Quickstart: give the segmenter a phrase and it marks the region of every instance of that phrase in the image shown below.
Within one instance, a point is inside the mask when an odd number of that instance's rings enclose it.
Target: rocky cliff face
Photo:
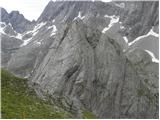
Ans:
[[[123,23],[126,29],[123,31],[125,31],[125,35],[128,36],[129,41],[131,41],[139,36],[143,35],[148,33],[152,27],[154,27],[154,31],[157,32],[158,32],[159,18],[158,19],[159,13],[158,9],[159,7],[159,6],[158,2],[154,2],[150,1],[146,2],[139,2],[135,1],[137,2],[130,2],[132,3],[126,2],[126,7],[125,12],[122,13],[122,16],[121,21],[123,21]]]
[[[90,110],[99,118],[158,118],[158,98],[159,94],[158,89],[158,40],[158,27],[159,23],[158,14],[158,2],[113,2],[105,3],[98,1],[94,2],[86,1],[63,1],[57,2],[50,1],[32,29],[23,33],[19,48],[12,56],[7,63],[6,67],[14,73],[24,77],[28,77],[30,86],[34,88],[36,92],[41,98],[46,99],[50,96],[55,102],[60,102],[65,106],[67,110],[72,111],[79,118],[81,118],[81,110],[84,108]]]

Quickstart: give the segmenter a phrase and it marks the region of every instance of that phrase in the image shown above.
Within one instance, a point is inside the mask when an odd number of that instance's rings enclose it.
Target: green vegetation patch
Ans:
[[[96,119],[97,117],[91,112],[87,110],[82,110],[82,114],[84,119]]]
[[[137,93],[138,97],[145,96],[146,94],[144,90],[144,89],[141,88],[137,90]]]
[[[57,118],[61,119],[66,118],[72,118],[72,115],[64,110],[64,109],[58,107],[50,102],[41,100],[41,99],[37,97],[34,91],[35,90],[30,89],[27,84],[27,79],[23,79],[15,76],[13,75],[9,72],[5,70],[1,70],[1,95],[1,109],[2,117],[3,119],[7,119],[11,118],[14,119],[33,118],[39,119],[46,118],[53,118],[51,119]]]

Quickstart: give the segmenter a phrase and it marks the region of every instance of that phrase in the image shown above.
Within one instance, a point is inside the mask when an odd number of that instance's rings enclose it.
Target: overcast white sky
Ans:
[[[13,10],[18,10],[22,15],[23,13],[24,17],[28,19],[28,20],[32,20],[34,19],[36,20],[40,15],[44,9],[46,5],[47,5],[50,0],[0,0],[0,7],[2,7],[6,9],[9,13]]]

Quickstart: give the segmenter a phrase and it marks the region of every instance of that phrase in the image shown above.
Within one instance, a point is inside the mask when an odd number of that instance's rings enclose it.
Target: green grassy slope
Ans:
[[[15,76],[6,70],[2,69],[1,72],[1,114],[3,119],[31,119],[29,118],[36,119],[43,119],[41,118],[48,119],[61,119],[65,118],[65,119],[70,118],[74,118],[76,117],[62,108],[64,107],[61,108],[54,104],[48,101],[44,101],[37,97],[35,91],[28,87],[27,83],[27,79],[20,78]],[[87,110],[82,109],[82,118],[87,119],[95,119],[96,117],[93,113]]]
[[[2,93],[1,98],[2,102],[1,103],[1,108],[2,118],[21,118],[19,119],[28,118],[35,118],[39,119],[44,118],[72,118],[70,114],[62,109],[54,105],[49,102],[46,102],[38,98],[33,90],[28,89],[27,82],[27,80],[13,76],[12,74],[5,70],[1,70],[1,95]]]

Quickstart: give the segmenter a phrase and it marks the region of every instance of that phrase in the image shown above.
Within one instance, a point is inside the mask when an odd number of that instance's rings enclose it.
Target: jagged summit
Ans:
[[[105,6],[108,6],[108,8],[112,6],[114,8],[109,8],[112,9],[117,9],[116,11],[120,10],[118,8],[113,6],[114,5],[108,5],[111,3],[103,3],[100,1],[93,2],[91,1],[66,1],[68,2],[61,0],[63,1],[50,1],[38,19],[38,22],[49,20],[52,20],[56,18],[61,21],[65,18],[67,22],[68,21],[72,21],[78,14],[80,12],[83,14],[81,15],[87,14],[85,15],[93,13],[95,14],[98,13],[102,15],[104,15],[106,11]],[[113,14],[114,10],[113,12],[111,9],[109,14]],[[103,5],[103,9],[102,7]]]
[[[19,11],[11,11],[9,14],[4,8],[0,8],[1,10],[1,22],[3,22],[7,24],[8,24],[10,23],[16,32],[21,33],[22,33],[31,28],[35,22],[32,22],[28,20],[21,14],[20,13]]]

